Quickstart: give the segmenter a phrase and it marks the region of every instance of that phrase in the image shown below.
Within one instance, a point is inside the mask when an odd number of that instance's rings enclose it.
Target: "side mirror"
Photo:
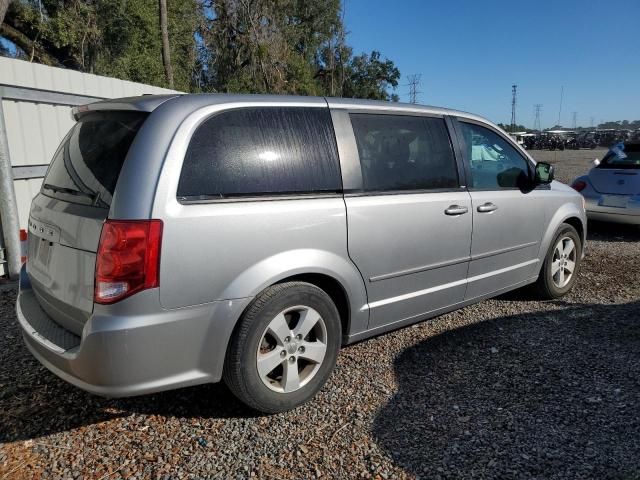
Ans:
[[[600,162],[600,160],[596,158],[595,160],[594,158],[593,164],[595,167],[599,166]]]
[[[535,185],[545,184],[549,184],[553,181],[554,177],[554,167],[548,163],[542,162],[537,162],[535,169]]]

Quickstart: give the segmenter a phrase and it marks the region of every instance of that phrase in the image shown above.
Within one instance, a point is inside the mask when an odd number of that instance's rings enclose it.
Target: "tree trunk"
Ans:
[[[25,35],[8,24],[6,23],[0,26],[0,36],[4,37],[13,43],[27,55],[30,51],[34,61],[38,63],[53,66],[57,66],[61,63],[59,59],[50,54],[44,47],[34,42]],[[71,68],[75,69],[79,69],[77,66],[72,64]]]
[[[9,6],[12,1],[13,0],[0,0],[0,26],[3,23],[5,15]]]
[[[167,82],[170,88],[174,88],[173,74],[170,57],[170,53],[167,18],[167,7],[166,0],[159,0],[160,12],[160,23],[162,42],[162,58]]]

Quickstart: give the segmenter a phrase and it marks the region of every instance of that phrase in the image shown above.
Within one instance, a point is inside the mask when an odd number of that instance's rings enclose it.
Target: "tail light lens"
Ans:
[[[572,188],[576,190],[578,192],[580,192],[585,189],[587,185],[585,181],[579,180],[577,181],[576,181],[572,184]]]
[[[109,304],[114,303],[145,289],[159,287],[159,267],[162,232],[163,225],[161,220],[139,220],[133,221],[107,220],[103,226],[97,253],[95,272],[94,302],[101,304]]]

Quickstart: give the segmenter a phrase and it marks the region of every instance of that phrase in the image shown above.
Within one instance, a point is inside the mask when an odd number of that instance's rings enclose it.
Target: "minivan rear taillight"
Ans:
[[[106,220],[102,229],[96,258],[94,300],[98,304],[108,304],[116,302],[143,290],[159,286],[159,273],[160,251],[163,225],[161,220]]]

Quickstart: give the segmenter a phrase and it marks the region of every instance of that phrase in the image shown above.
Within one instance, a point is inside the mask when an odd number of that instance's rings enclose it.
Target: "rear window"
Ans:
[[[128,151],[138,131],[149,114],[140,112],[125,112],[110,111],[106,112],[94,112],[84,115],[68,133],[55,155],[43,183],[43,191],[48,195],[78,203],[90,204],[106,208],[110,206],[118,178]]]
[[[336,144],[330,114],[327,108],[287,108],[267,107],[232,110],[211,117],[198,127],[192,138],[186,154],[179,182],[177,196],[183,200],[191,200],[248,196],[339,192],[341,188],[341,178]]]
[[[597,168],[608,169],[640,169],[640,144],[618,144],[611,148],[599,164]]]

